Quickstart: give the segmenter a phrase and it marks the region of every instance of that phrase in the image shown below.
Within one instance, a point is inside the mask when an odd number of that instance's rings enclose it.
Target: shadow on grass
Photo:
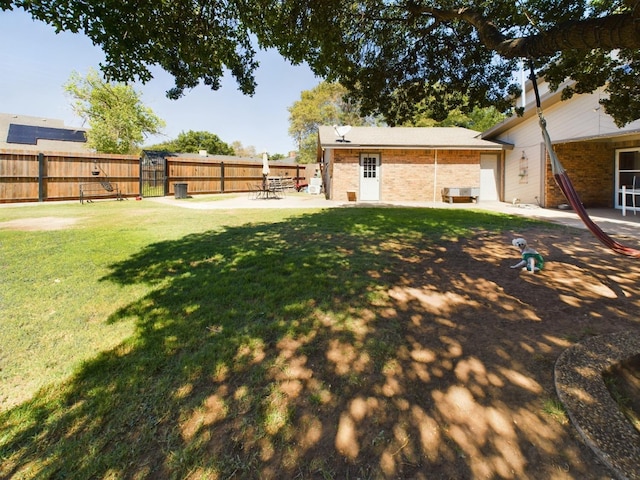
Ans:
[[[476,229],[467,229],[468,212],[407,209],[344,209],[296,217],[280,223],[250,225],[153,244],[114,267],[105,281],[127,284],[141,282],[156,286],[151,294],[113,314],[109,322],[136,317],[137,332],[129,341],[85,364],[67,384],[38,394],[33,401],[2,415],[1,477],[63,478],[548,478],[567,468],[575,476],[591,476],[598,467],[565,427],[543,414],[542,401],[552,395],[552,361],[567,343],[562,336],[575,330],[575,319],[557,317],[570,311],[614,311],[617,294],[603,295],[561,282],[547,283],[542,275],[525,277],[507,268],[514,258],[506,228],[534,228],[530,222],[475,212]],[[564,278],[575,283],[610,277],[612,266],[589,264],[591,275],[575,264]],[[558,299],[558,310],[537,309],[539,297]],[[575,303],[561,301],[570,295]],[[559,234],[549,226],[549,236]]]

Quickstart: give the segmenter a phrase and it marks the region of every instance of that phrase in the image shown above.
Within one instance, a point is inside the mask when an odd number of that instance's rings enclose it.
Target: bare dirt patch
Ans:
[[[65,229],[75,224],[79,220],[75,218],[49,217],[39,217],[37,218],[26,218],[13,220],[4,222],[0,222],[0,229],[16,230],[23,231],[34,231],[57,230]]]
[[[191,439],[205,433],[215,454],[228,459],[242,457],[248,478],[297,478],[526,479],[611,479],[613,474],[584,442],[558,404],[553,374],[555,362],[564,350],[591,337],[631,330],[640,333],[637,313],[640,308],[637,284],[640,279],[640,262],[619,256],[604,248],[586,231],[539,228],[497,234],[480,232],[468,238],[415,252],[404,252],[402,268],[374,272],[381,285],[390,285],[387,302],[358,319],[363,331],[343,338],[341,332],[314,332],[312,342],[302,344],[286,354],[286,367],[277,363],[267,376],[278,381],[264,386],[264,390],[281,394],[271,407],[290,412],[289,421],[272,437],[245,426],[261,424],[254,412],[247,412],[233,394],[245,388],[245,375],[230,375],[206,402],[199,425],[206,424],[194,436],[192,423],[185,423]],[[522,235],[543,254],[547,262],[543,271],[536,274],[508,268],[519,260],[520,255],[511,245],[511,238]],[[202,423],[217,413],[205,411],[207,405],[215,406],[223,400],[236,420]],[[261,352],[268,359],[290,348],[278,343]],[[286,383],[277,377],[287,371]]]

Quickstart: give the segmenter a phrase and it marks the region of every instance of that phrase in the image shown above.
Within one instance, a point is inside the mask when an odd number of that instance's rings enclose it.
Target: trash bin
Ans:
[[[178,199],[183,199],[187,198],[187,184],[185,183],[175,183],[174,186],[174,190],[175,198]]]

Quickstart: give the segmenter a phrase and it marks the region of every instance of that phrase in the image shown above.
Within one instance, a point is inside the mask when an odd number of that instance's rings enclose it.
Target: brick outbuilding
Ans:
[[[382,202],[389,201],[443,201],[443,193],[455,191],[463,198],[470,195],[461,195],[472,191],[480,200],[499,200],[501,196],[502,172],[501,165],[502,151],[509,146],[480,138],[480,132],[458,127],[353,127],[349,129],[324,126],[319,128],[318,145],[318,161],[321,166],[325,193],[328,199]]]

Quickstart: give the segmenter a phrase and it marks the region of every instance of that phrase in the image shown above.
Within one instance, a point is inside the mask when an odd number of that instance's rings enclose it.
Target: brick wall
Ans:
[[[359,156],[358,151],[352,150],[334,150],[333,154],[331,177],[332,175],[330,198],[334,200],[347,201],[347,191],[352,191],[358,194],[359,188]]]
[[[611,145],[603,142],[575,142],[554,145],[557,156],[565,169],[584,205],[588,208],[612,208],[614,199],[615,150]],[[550,162],[547,160],[547,176],[545,196],[547,207],[554,207],[567,201],[558,187],[552,173]]]
[[[334,165],[333,172],[334,175],[332,181],[330,198],[335,200],[344,201],[348,201],[347,194],[348,191],[356,192],[358,196],[359,188],[359,171],[357,163],[340,163]]]
[[[398,149],[399,150],[369,150],[365,153],[379,153],[381,160],[381,178],[380,201],[437,201],[441,201],[441,189],[445,187],[479,187],[480,175],[480,151],[464,150],[455,150],[447,151]],[[335,200],[347,200],[347,191],[359,192],[359,161],[361,150],[334,150],[333,155],[331,188],[330,197]]]
[[[444,187],[480,187],[480,157],[483,152],[470,150],[452,150],[450,151],[438,151],[438,158],[437,183],[436,188],[439,195]]]

